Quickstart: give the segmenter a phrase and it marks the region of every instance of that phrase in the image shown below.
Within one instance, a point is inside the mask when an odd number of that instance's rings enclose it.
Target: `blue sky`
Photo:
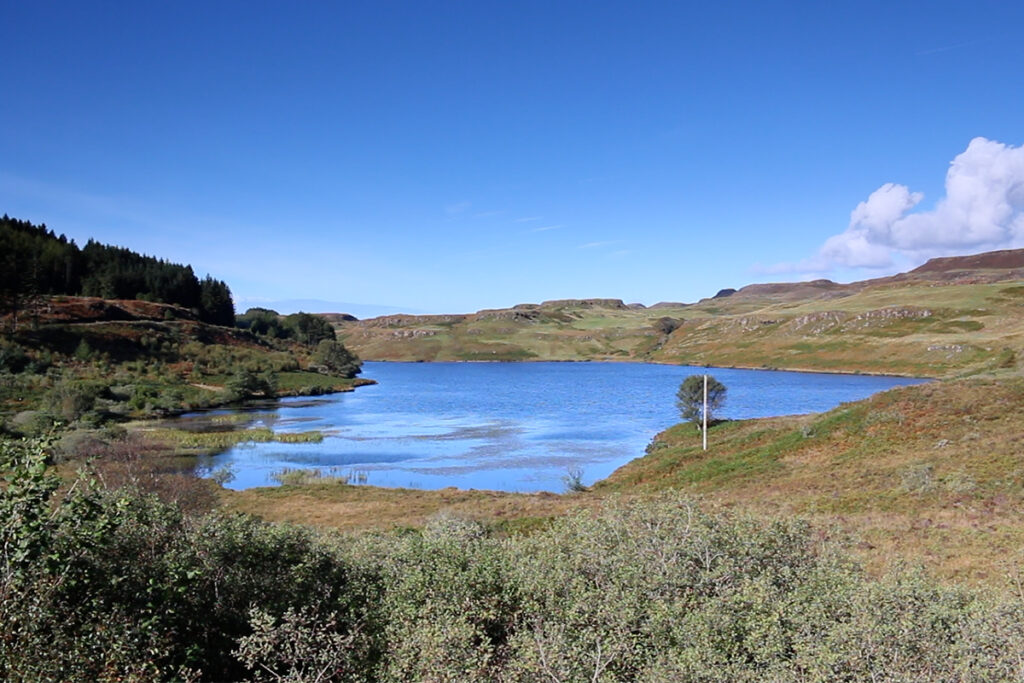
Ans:
[[[229,282],[239,310],[263,302],[330,308],[343,301],[359,316],[388,311],[459,312],[567,297],[615,297],[631,302],[692,301],[753,282],[828,277],[844,282],[902,270],[935,255],[1024,246],[1024,39],[1024,3],[1014,2],[468,2],[19,2],[0,0],[6,47],[0,63],[0,212],[46,225],[83,243],[90,237],[192,265]]]

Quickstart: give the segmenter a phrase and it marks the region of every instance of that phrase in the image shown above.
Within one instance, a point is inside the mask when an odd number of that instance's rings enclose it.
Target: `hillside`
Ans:
[[[19,435],[42,434],[56,427],[65,431],[85,430],[128,418],[151,417],[259,398],[343,391],[370,381],[329,375],[310,368],[315,349],[295,341],[272,339],[240,329],[201,322],[191,310],[175,305],[133,300],[115,300],[90,297],[55,296],[35,298],[18,312],[22,322],[15,330],[11,314],[0,316],[0,328],[5,330],[0,342],[0,430]]]
[[[726,290],[694,304],[661,304],[650,307],[609,299],[561,300],[458,315],[394,315],[359,321],[331,318],[340,339],[365,360],[625,360],[688,364],[940,376],[949,376],[1014,365],[1024,350],[1024,249],[962,257],[935,259],[906,274],[842,285],[827,280],[749,285],[738,290]]]
[[[66,295],[125,300],[136,299],[173,304],[189,309],[204,322],[230,326],[234,324],[234,308],[230,291],[226,284],[207,275],[203,280],[197,278],[191,267],[144,255],[123,247],[102,244],[90,239],[82,249],[64,235],[58,235],[44,224],[36,225],[4,215],[0,219],[0,313],[9,316],[10,326],[17,327],[19,314],[41,296]]]
[[[1024,437],[1020,407],[1024,405],[1024,380],[1018,377],[995,380],[965,379],[893,389],[821,414],[722,423],[710,432],[709,451],[702,452],[698,432],[690,425],[678,425],[655,437],[646,455],[629,463],[596,486],[594,493],[645,496],[668,489],[688,491],[708,502],[773,516],[795,514],[818,520],[821,525],[836,524],[857,536],[859,552],[878,570],[898,560],[919,562],[948,579],[1002,581],[1010,559],[1024,541],[1024,484],[1019,460]]]

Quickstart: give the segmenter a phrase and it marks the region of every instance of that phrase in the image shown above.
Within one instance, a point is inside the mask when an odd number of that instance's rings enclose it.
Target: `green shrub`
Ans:
[[[249,398],[255,396],[274,396],[277,384],[276,373],[269,371],[258,373],[248,368],[242,368],[235,373],[227,383],[227,391],[233,396],[239,399]]]
[[[8,372],[15,374],[22,372],[29,365],[30,359],[24,348],[19,344],[15,342],[4,338],[0,338],[0,372]]]
[[[46,394],[43,401],[44,408],[66,422],[73,422],[95,407],[97,397],[102,388],[99,384],[75,379],[70,377],[65,377],[55,384]]]
[[[710,681],[994,681],[1019,679],[1024,636],[1024,605],[1017,593],[983,594],[937,585],[921,574],[903,569],[879,580],[868,577],[828,537],[797,520],[766,521],[733,514],[707,515],[686,499],[674,496],[573,514],[529,536],[495,537],[474,520],[446,515],[430,520],[423,529],[350,538],[234,515],[184,516],[178,508],[131,488],[105,489],[85,474],[58,495],[59,480],[46,470],[47,442],[0,440],[0,680],[220,680],[451,681],[491,680]]]
[[[313,355],[311,368],[320,368],[324,373],[345,378],[353,378],[361,372],[361,362],[357,356],[351,352],[340,342],[325,339],[319,342]]]
[[[389,546],[377,548],[370,565],[380,572],[381,585],[376,620],[380,625],[379,646],[386,655],[377,673],[377,679],[385,681],[427,680],[442,681],[493,680],[498,678],[508,654],[507,644],[518,613],[518,592],[512,582],[510,558],[502,544],[487,537],[480,525],[470,520],[443,515],[432,520],[422,532],[386,541]]]
[[[76,359],[80,361],[86,362],[92,359],[96,354],[85,338],[82,338],[76,348],[73,354]]]
[[[64,496],[54,499],[59,481],[45,470],[45,444],[2,442],[0,456],[8,479],[0,491],[0,619],[5,628],[0,643],[0,680],[180,680],[200,671],[205,680],[239,680],[253,675],[231,652],[252,631],[250,611],[254,604],[276,619],[290,613],[331,622],[341,634],[356,632],[353,625],[366,601],[342,556],[310,532],[282,525],[267,525],[244,517],[215,515],[190,521],[174,507],[130,489],[104,490],[91,478],[80,479]]]
[[[13,416],[9,423],[9,428],[17,434],[27,437],[39,437],[47,434],[53,430],[57,422],[56,418],[48,412],[35,410],[29,410],[25,411],[21,411]]]

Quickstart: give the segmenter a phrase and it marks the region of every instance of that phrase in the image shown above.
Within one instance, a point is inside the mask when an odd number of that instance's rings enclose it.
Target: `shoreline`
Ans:
[[[413,360],[371,359],[363,358],[363,362],[403,364],[439,364],[443,363],[474,364],[519,364],[542,363],[567,363],[644,364],[711,369],[729,369],[774,372],[790,372],[810,374],[877,377],[885,377],[939,381],[946,378],[933,375],[918,375],[907,373],[851,370],[824,370],[790,367],[772,367],[745,365],[694,365],[665,361],[641,359],[541,359],[519,360]]]

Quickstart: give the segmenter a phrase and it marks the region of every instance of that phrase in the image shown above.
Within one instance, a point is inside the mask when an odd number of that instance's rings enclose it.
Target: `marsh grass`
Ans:
[[[325,435],[319,431],[295,432],[275,432],[268,428],[261,427],[231,431],[199,432],[177,429],[161,428],[146,431],[152,438],[177,449],[203,451],[220,451],[242,443],[266,443],[270,442],[289,443],[321,443]]]

